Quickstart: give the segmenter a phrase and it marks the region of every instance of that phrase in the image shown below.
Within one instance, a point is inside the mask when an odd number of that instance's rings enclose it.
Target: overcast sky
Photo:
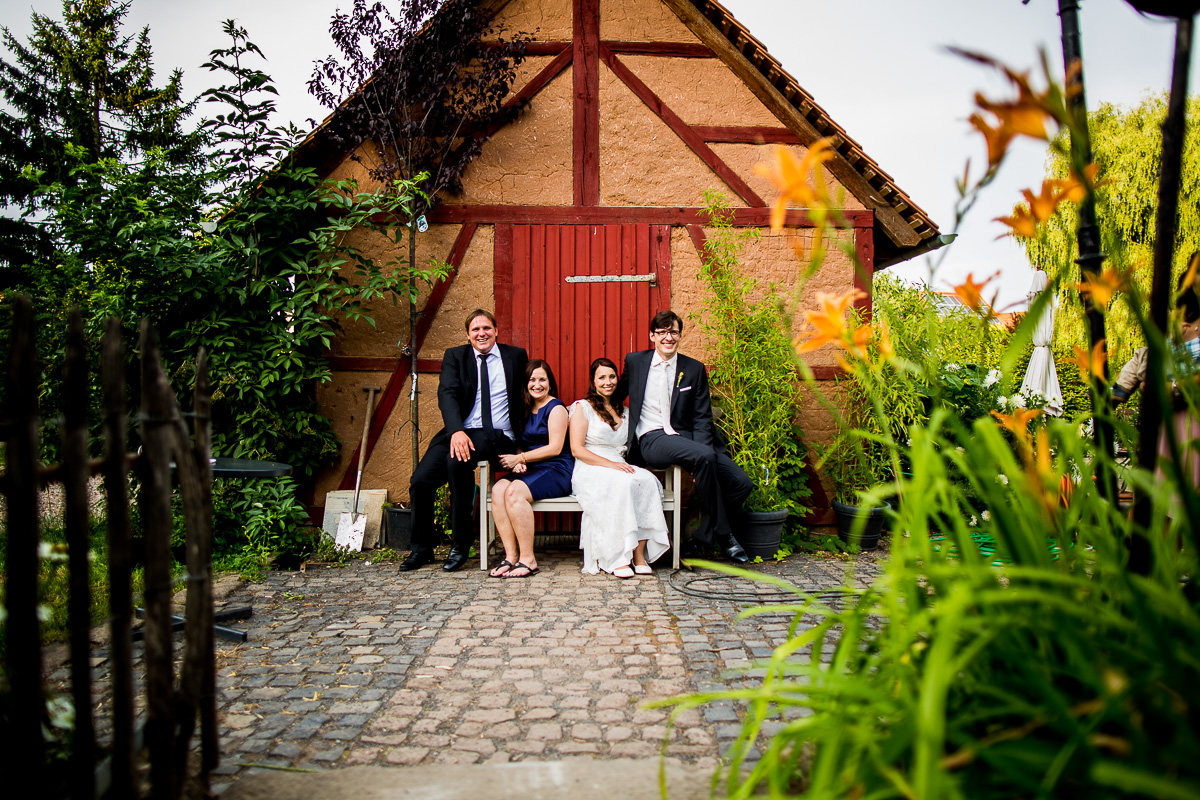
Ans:
[[[981,138],[966,124],[975,90],[999,98],[1005,89],[992,75],[945,52],[948,44],[991,54],[1018,68],[1037,70],[1039,49],[1044,48],[1057,75],[1062,73],[1058,0],[1054,0],[899,0],[722,0],[725,4],[824,108],[943,230],[950,233],[956,197],[954,183],[968,158],[981,165],[985,153]],[[314,60],[331,52],[328,19],[346,0],[211,0],[200,4],[175,0],[134,0],[128,19],[131,26],[149,25],[158,70],[184,69],[186,91],[194,95],[208,85],[208,73],[199,69],[211,49],[227,45],[221,33],[221,20],[236,18],[269,58],[266,69],[279,87],[281,116],[303,126],[327,113],[307,94],[305,85]],[[1175,35],[1173,23],[1140,16],[1122,0],[1081,0],[1081,21],[1088,107],[1107,102],[1132,107],[1148,93],[1167,90]],[[1001,305],[1023,300],[1030,281],[1029,267],[1020,248],[1010,240],[995,240],[1005,229],[991,218],[1008,215],[1022,188],[1040,186],[1045,154],[1039,143],[1020,142],[1000,178],[964,223],[932,283],[957,282],[970,271],[978,278],[1001,271]],[[59,16],[61,0],[0,0],[0,21],[22,40],[28,35],[30,12]],[[930,279],[928,258],[895,268],[910,279]],[[1200,91],[1194,59],[1189,88]]]

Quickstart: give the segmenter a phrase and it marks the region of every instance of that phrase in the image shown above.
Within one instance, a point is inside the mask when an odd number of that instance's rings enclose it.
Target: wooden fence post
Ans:
[[[72,796],[81,800],[91,800],[94,796],[94,731],[92,713],[90,646],[91,608],[89,551],[90,547],[88,490],[89,470],[87,449],[88,441],[88,370],[82,318],[78,308],[71,308],[69,319],[64,370],[64,422],[62,432],[63,459],[62,466],[65,508],[64,517],[68,556],[69,585],[68,616],[71,682],[75,716],[75,726],[72,741],[70,787]]]
[[[27,297],[19,296],[14,301],[10,344],[8,400],[8,440],[6,453],[7,493],[6,605],[7,609],[6,662],[9,674],[13,719],[6,733],[6,753],[32,786],[43,785],[44,747],[42,736],[44,700],[41,678],[41,648],[37,609],[38,543],[38,495],[37,460],[39,431],[37,346],[33,331],[32,305]]]
[[[125,364],[121,322],[115,317],[109,317],[103,342],[101,370],[105,412],[104,423],[106,450],[103,467],[106,493],[106,513],[108,538],[111,641],[110,649],[112,696],[112,749],[110,759],[110,797],[136,797],[136,782],[133,769],[133,729],[134,709],[132,651],[132,620],[131,551],[129,525],[127,443],[127,424],[125,396]]]
[[[174,707],[175,693],[173,684],[170,555],[171,513],[171,458],[173,446],[170,418],[171,413],[170,390],[161,367],[157,337],[148,320],[141,320],[140,331],[142,397],[141,414],[143,482],[139,494],[146,555],[144,599],[146,623],[145,650],[147,713],[145,736],[150,762],[150,797],[160,800],[176,797],[173,762],[175,723]]]
[[[186,557],[188,580],[186,607],[184,658],[181,670],[179,708],[181,713],[176,745],[175,769],[182,776],[186,771],[188,749],[198,711],[203,722],[210,716],[204,712],[205,704],[215,704],[215,696],[209,685],[210,678],[214,678],[211,545],[212,535],[211,504],[211,467],[209,463],[209,418],[207,354],[201,349],[197,361],[195,395],[195,446],[172,396],[172,414],[177,468],[183,502],[187,539]],[[198,777],[201,790],[207,791],[209,763],[219,758],[219,752],[210,751],[212,731],[202,724],[202,762]]]

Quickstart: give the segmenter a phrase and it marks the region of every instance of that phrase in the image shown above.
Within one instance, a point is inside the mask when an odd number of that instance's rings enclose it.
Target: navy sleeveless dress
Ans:
[[[519,475],[509,474],[509,479],[525,482],[535,500],[571,495],[571,482],[574,464],[574,460],[570,452],[569,440],[564,440],[562,453],[552,458],[528,463],[527,472]],[[554,398],[530,417],[520,438],[521,447],[526,451],[549,445],[548,419],[552,410],[557,407],[565,407],[561,400]]]

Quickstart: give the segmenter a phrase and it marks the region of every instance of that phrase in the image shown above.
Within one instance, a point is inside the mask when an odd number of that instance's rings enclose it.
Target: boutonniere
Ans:
[[[677,374],[676,379],[675,388],[679,387],[682,381],[683,376],[682,374],[682,370],[677,370]]]

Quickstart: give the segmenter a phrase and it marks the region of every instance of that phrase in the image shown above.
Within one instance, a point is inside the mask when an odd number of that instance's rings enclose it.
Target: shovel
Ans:
[[[364,467],[374,396],[380,389],[376,386],[363,387],[368,394],[367,405],[360,448],[354,493],[350,510],[340,513],[335,540],[335,546],[361,552],[367,519],[366,513],[358,514],[357,510],[362,473]]]

